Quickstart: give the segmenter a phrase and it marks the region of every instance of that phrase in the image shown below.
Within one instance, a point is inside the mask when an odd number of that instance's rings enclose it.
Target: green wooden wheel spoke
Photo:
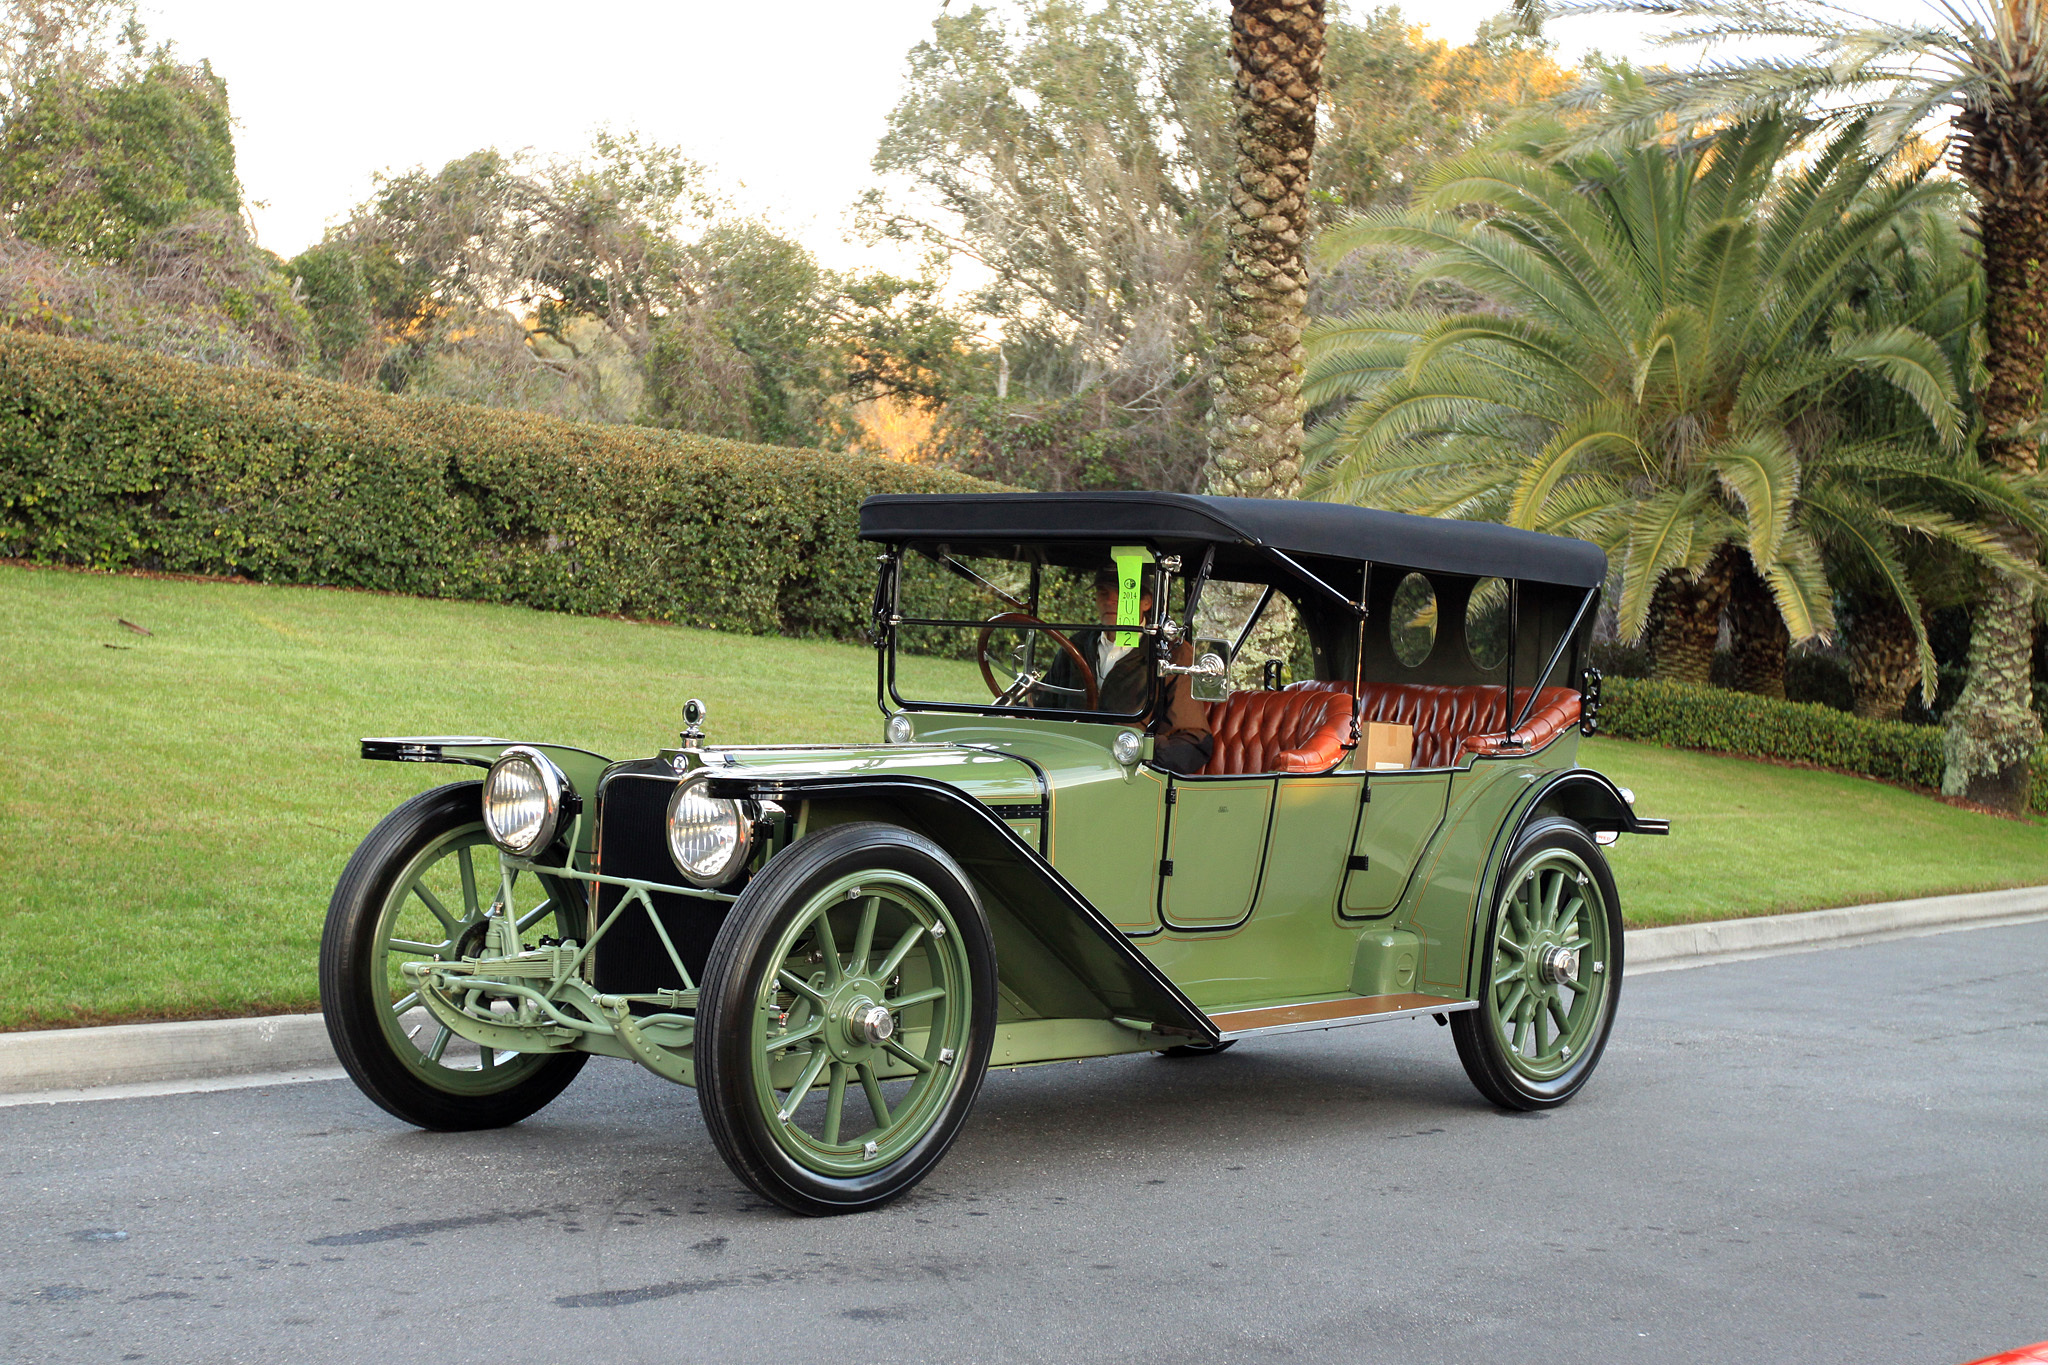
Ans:
[[[856,1069],[859,1080],[878,1128],[888,1128],[891,1118],[891,1111],[882,1093],[879,1081],[871,1065],[858,1062]]]
[[[1523,969],[1519,966],[1511,965],[1496,972],[1492,984],[1497,988],[1510,984],[1519,980]]]
[[[788,1096],[778,1117],[786,1121],[796,1110],[832,1059],[831,1054],[827,1049],[821,1047],[812,1052],[810,1060],[788,1092]]]
[[[1553,994],[1547,1003],[1547,1012],[1556,1025],[1559,1039],[1563,1039],[1571,1030],[1571,1024],[1566,1011],[1559,999]]]
[[[497,1052],[495,1048],[488,1046],[479,1046],[479,1070],[488,1071],[496,1067],[498,1063]]]
[[[813,922],[814,932],[818,949],[822,956],[827,988],[835,987],[843,981],[845,973],[830,920],[828,907],[817,914]]]
[[[411,890],[443,925],[451,939],[459,936],[459,931],[463,922],[458,920],[447,910],[438,897],[421,882],[415,881],[412,885]]]
[[[1503,1018],[1518,1019],[1522,1003],[1528,993],[1527,983],[1517,980],[1512,991],[1500,1006],[1500,1012]]]
[[[423,1054],[427,1061],[434,1063],[439,1062],[453,1036],[452,1031],[444,1025],[439,1028],[433,1041]]]
[[[522,933],[529,929],[553,911],[552,899],[543,899],[535,908],[515,920],[516,927]]]
[[[466,917],[473,917],[479,914],[483,908],[479,897],[471,846],[464,846],[458,850],[458,863],[461,880]]]
[[[914,924],[902,936],[882,964],[869,974],[875,978],[885,980],[893,976],[926,931],[922,924]]]
[[[851,956],[850,969],[856,974],[865,974],[872,952],[874,936],[881,908],[881,896],[874,895],[866,897]]]
[[[944,998],[947,994],[944,988],[937,986],[894,998],[885,998],[883,1003],[892,1010],[900,1011]]]
[[[822,1137],[825,1144],[830,1146],[839,1144],[847,1080],[848,1064],[836,1061],[832,1064],[827,1099],[826,1118]]]
[[[783,1051],[796,1044],[814,1039],[822,1033],[824,1024],[822,1019],[814,1019],[800,1029],[770,1039],[765,1050],[770,1055]]]
[[[1513,954],[1518,960],[1526,958],[1527,952],[1524,945],[1508,936],[1504,928],[1497,941],[1500,947]]]
[[[425,956],[440,958],[453,947],[448,940],[438,944],[431,944],[419,941],[394,938],[385,941],[388,949]]]
[[[778,980],[791,991],[799,993],[818,1006],[827,1004],[827,996],[805,980],[786,968],[778,969]]]
[[[883,1043],[885,1050],[920,1073],[929,1073],[934,1069],[933,1064],[910,1050],[892,1037]]]
[[[1549,1016],[1547,1011],[1537,1010],[1534,1015],[1533,1023],[1534,1037],[1534,1053],[1538,1058],[1550,1050],[1548,1032]]]
[[[1552,928],[1558,923],[1565,880],[1562,874],[1553,874],[1545,878],[1548,884],[1545,890],[1543,927],[1547,929]]]
[[[416,991],[407,994],[392,1005],[392,1012],[394,1016],[402,1016],[419,1003],[419,996]]]

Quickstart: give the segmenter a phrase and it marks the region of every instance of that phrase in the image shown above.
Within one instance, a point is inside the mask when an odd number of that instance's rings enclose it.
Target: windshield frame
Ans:
[[[1029,598],[1021,602],[953,557],[944,542],[890,542],[880,558],[872,633],[877,650],[877,702],[885,716],[901,711],[960,713],[1140,726],[1152,719],[1159,701],[1158,644],[1174,628],[1170,613],[1172,589],[1180,569],[1180,559],[1141,539],[1117,542],[1142,545],[1151,555],[1154,572],[1153,609],[1135,629],[1143,637],[1137,647],[1145,674],[1144,702],[1141,711],[1122,712],[1070,707],[1004,705],[992,697],[985,703],[948,702],[905,697],[898,688],[897,657],[898,629],[906,625],[980,631],[988,619],[905,617],[901,604],[901,569],[906,553],[917,553],[933,564],[981,586],[996,599],[1035,618],[1045,559],[1013,556],[1012,561],[1031,566]],[[1041,622],[1046,628],[1070,637],[1076,632],[1104,630],[1101,620],[1085,622]],[[1111,549],[1107,544],[1100,547],[1105,561]],[[1033,543],[1024,542],[1017,549],[1029,549]]]

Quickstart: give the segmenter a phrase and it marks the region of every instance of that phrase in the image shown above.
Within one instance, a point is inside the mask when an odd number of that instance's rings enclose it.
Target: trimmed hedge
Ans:
[[[1629,678],[1603,679],[1599,727],[1602,733],[1680,748],[1714,750],[1750,756],[1796,761],[1939,791],[1944,767],[1943,731],[1938,727],[1868,720],[1819,704],[1781,701],[1729,690]],[[2030,807],[2048,813],[2048,750],[2035,758]]]
[[[0,556],[106,568],[132,567],[527,605],[553,611],[633,616],[749,633],[860,638],[873,596],[874,552],[856,539],[859,502],[871,492],[987,491],[1000,487],[955,473],[858,456],[745,444],[651,429],[593,425],[436,400],[384,396],[293,375],[215,368],[119,348],[0,331]]]

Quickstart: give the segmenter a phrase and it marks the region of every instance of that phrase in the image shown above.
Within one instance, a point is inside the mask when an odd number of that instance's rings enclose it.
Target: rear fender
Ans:
[[[1568,818],[1597,835],[1604,832],[1656,835],[1669,834],[1669,820],[1638,817],[1623,790],[1604,774],[1588,769],[1563,769],[1534,784],[1515,805],[1495,837],[1472,920],[1474,936],[1469,957],[1467,997],[1477,999],[1485,935],[1490,929],[1490,913],[1506,863],[1527,829],[1539,819],[1552,816]]]
[[[883,819],[923,833],[943,846],[973,879],[994,930],[1000,983],[1015,1003],[1042,1019],[1108,1019],[1177,1041],[1216,1042],[1220,1036],[1210,1019],[1044,858],[983,804],[944,783],[916,777],[879,775],[850,778],[786,779],[713,776],[709,790],[715,796],[774,801],[793,812],[808,802],[807,829],[854,819]]]

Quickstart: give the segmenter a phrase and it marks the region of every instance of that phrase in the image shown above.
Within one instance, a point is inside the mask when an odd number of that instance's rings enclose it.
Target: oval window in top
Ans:
[[[1436,639],[1438,627],[1438,600],[1430,581],[1420,573],[1409,573],[1397,586],[1392,599],[1389,628],[1393,653],[1401,664],[1410,668],[1418,667],[1428,658]]]
[[[1507,659],[1509,647],[1509,587],[1506,581],[1498,577],[1484,579],[1475,584],[1468,599],[1465,616],[1465,637],[1468,653],[1474,666],[1482,672],[1493,672],[1501,668]]]

